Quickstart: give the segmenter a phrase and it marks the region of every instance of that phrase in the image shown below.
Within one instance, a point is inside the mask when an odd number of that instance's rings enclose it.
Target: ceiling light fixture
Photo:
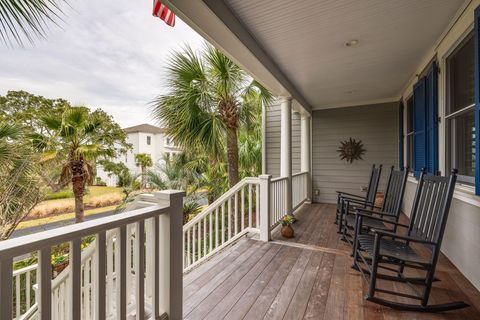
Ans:
[[[348,41],[344,44],[346,45],[344,46],[351,47],[358,45],[359,41],[357,39],[353,39]]]

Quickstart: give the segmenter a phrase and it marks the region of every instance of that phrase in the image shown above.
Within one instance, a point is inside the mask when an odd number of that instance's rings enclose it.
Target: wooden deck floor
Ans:
[[[361,275],[350,267],[352,263],[348,245],[341,241],[333,222],[334,206],[321,204],[304,205],[298,215],[299,221],[294,224],[296,238],[287,241],[275,233],[273,242],[265,243],[248,237],[241,240],[206,263],[184,276],[184,319],[323,319],[327,320],[340,319],[480,319],[480,294],[443,255],[440,261],[436,275],[441,281],[435,283],[430,301],[437,303],[452,300],[462,300],[470,304],[470,308],[438,314],[426,314],[396,311],[367,302],[363,298],[366,291],[366,286]],[[385,283],[391,289],[404,290],[389,283]]]

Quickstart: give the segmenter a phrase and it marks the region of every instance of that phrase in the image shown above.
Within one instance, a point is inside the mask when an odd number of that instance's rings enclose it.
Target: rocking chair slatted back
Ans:
[[[373,165],[369,183],[367,191],[366,200],[366,202],[370,204],[374,204],[378,188],[380,177],[381,177],[382,165],[377,166],[376,168],[375,165]]]
[[[381,211],[384,212],[398,215],[400,212],[403,198],[405,190],[406,183],[408,176],[408,169],[398,170],[394,170],[394,167],[392,165],[390,172],[389,179],[388,177],[387,187],[385,191],[385,196],[381,207]]]
[[[433,176],[428,176],[423,172],[421,173],[412,211],[409,232],[411,236],[438,244],[441,242],[445,227],[456,181],[456,170],[449,177]]]

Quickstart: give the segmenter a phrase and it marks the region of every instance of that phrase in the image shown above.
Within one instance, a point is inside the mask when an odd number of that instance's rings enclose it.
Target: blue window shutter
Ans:
[[[422,169],[426,167],[427,161],[427,153],[426,124],[426,84],[425,77],[423,77],[414,85],[413,92],[413,114],[414,122],[413,120],[414,130],[414,175],[418,178]]]
[[[400,102],[399,111],[399,167],[402,168],[404,167],[404,116],[404,106],[403,101]]]
[[[425,109],[426,113],[426,141],[427,145],[426,168],[428,173],[434,175],[438,173],[438,89],[437,85],[438,83],[437,78],[438,72],[437,67],[435,62],[433,62],[425,77],[426,89],[426,105]]]
[[[480,46],[480,7],[475,8],[474,27],[474,43],[475,41],[474,48],[475,52],[474,56],[475,62],[475,74],[474,78],[475,82],[475,190],[477,195],[480,195],[480,134],[479,136],[480,128]]]

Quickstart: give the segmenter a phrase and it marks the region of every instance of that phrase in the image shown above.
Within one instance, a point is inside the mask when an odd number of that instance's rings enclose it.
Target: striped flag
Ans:
[[[164,20],[166,24],[172,27],[175,25],[175,14],[170,10],[163,4],[158,0],[154,0],[153,3],[153,16],[159,17],[160,19]]]

